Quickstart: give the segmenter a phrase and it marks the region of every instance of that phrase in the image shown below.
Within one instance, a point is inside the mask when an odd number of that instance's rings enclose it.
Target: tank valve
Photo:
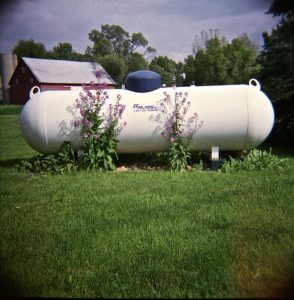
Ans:
[[[249,85],[260,90],[261,88],[259,81],[256,79],[250,79],[249,81]]]
[[[30,91],[30,98],[31,98],[35,95],[39,93],[40,93],[40,89],[39,86],[34,86]]]

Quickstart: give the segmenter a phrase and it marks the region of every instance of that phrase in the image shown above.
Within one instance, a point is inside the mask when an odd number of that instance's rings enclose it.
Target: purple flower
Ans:
[[[176,139],[174,137],[170,137],[170,142],[174,142]]]
[[[172,127],[171,126],[167,126],[166,128],[167,132],[172,132]]]
[[[88,138],[88,134],[87,133],[83,133],[83,137],[82,135],[83,139],[87,139]]]
[[[80,120],[74,120],[73,124],[74,126],[75,127],[79,127],[80,125]]]

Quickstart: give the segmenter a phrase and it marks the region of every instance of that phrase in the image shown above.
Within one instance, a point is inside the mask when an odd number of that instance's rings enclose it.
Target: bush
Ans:
[[[33,159],[27,160],[22,160],[20,164],[16,166],[19,170],[28,171],[33,173],[50,174],[62,174],[66,172],[70,172],[78,170],[79,165],[79,161],[72,148],[69,142],[65,142],[58,153],[50,155],[39,155]]]
[[[220,170],[225,173],[230,173],[239,171],[243,170],[247,171],[264,170],[279,170],[283,169],[286,165],[287,159],[282,159],[272,153],[270,148],[269,152],[256,149],[252,149],[254,150],[249,151],[247,155],[242,159],[238,159],[230,157],[230,159],[225,161],[222,166]]]

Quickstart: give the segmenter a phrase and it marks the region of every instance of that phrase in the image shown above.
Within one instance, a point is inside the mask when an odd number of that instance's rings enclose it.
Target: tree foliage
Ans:
[[[275,16],[285,15],[292,11],[293,14],[293,1],[291,0],[274,0],[271,5],[269,9],[266,13],[269,14],[273,14],[271,15]]]
[[[60,42],[55,46],[51,50],[47,51],[44,44],[35,42],[32,38],[28,40],[20,40],[14,47],[13,51],[17,56],[18,58],[22,57],[39,58],[44,58],[55,59],[66,60],[85,61],[89,58],[85,56],[85,55],[74,51],[72,45],[67,42]]]
[[[116,54],[126,58],[130,57],[139,47],[145,48],[148,44],[147,40],[142,33],[138,32],[131,35],[121,27],[118,25],[101,25],[101,30],[99,31],[95,29],[89,33],[89,39],[93,42],[93,46],[87,48],[88,53],[91,53],[94,58],[103,56],[107,55]],[[148,47],[147,52],[151,49],[152,48]]]
[[[64,58],[70,60],[72,59],[73,53],[73,48],[71,44],[69,43],[59,43],[57,46],[53,47],[52,53],[53,57],[60,58]]]
[[[275,126],[272,138],[275,142],[284,143],[292,142],[294,134],[294,83],[293,68],[293,9],[289,1],[274,0],[268,12],[274,16],[281,15],[283,16],[277,27],[272,30],[271,34],[267,33],[268,32],[263,33],[264,45],[263,50],[258,57],[258,61],[261,67],[259,77],[263,85],[263,89],[270,97],[274,105],[276,116]]]
[[[139,32],[130,34],[119,25],[101,25],[101,31],[94,29],[89,34],[89,39],[93,42],[93,46],[88,46],[85,53],[95,61],[100,62],[113,78],[120,85],[122,84],[128,72],[130,72],[142,69],[146,69],[148,64],[143,55],[152,55],[156,50],[152,47],[148,46],[148,41],[143,34]],[[145,49],[144,54],[136,52],[139,48]],[[111,66],[110,70],[107,68]]]
[[[196,72],[195,77],[196,83],[200,85],[219,84],[224,84],[226,80],[227,74],[227,59],[224,53],[224,48],[219,38],[215,37],[207,41],[206,46],[206,50],[200,50],[196,53],[195,58],[195,66]]]
[[[187,76],[187,84],[195,83],[199,85],[234,84],[235,83],[246,83],[256,71],[255,61],[257,54],[257,48],[250,40],[246,33],[234,39],[233,39],[231,43],[227,42],[225,38],[220,36],[218,31],[211,31],[210,34],[201,31],[202,40],[197,39],[193,47],[194,55],[188,56],[185,60],[184,70]]]
[[[226,63],[227,74],[225,82],[228,84],[241,83],[247,83],[250,78],[257,74],[258,68],[256,64],[257,50],[257,46],[251,42],[247,34],[244,34],[234,39],[229,43],[224,46],[224,54],[227,60]]]
[[[20,40],[14,47],[12,52],[17,55],[18,58],[22,57],[39,58],[45,58],[47,55],[47,51],[44,45],[44,44],[36,42],[32,39],[28,39],[30,40]]]
[[[86,59],[86,57],[82,54],[75,52],[71,44],[67,42],[61,42],[56,46],[54,46],[52,50],[48,52],[47,57],[51,59],[69,60],[78,61],[85,61]]]
[[[144,58],[142,54],[135,52],[130,55],[127,60],[128,72],[129,73],[140,70],[143,70],[148,69],[148,64],[146,60]]]
[[[117,84],[119,87],[124,81],[124,79],[127,73],[127,66],[125,62],[122,57],[117,54],[110,54],[104,56],[100,58],[99,62],[107,72]]]
[[[174,76],[176,76],[177,68],[177,63],[171,59],[166,56],[157,56],[152,59],[152,60],[149,65],[149,69],[161,75],[161,79],[163,84],[165,84],[169,86],[173,83],[174,79],[173,81]]]

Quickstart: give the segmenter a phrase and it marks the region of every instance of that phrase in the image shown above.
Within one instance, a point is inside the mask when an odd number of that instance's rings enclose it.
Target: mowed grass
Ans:
[[[67,297],[166,297],[170,298],[199,297],[269,297],[284,296],[293,282],[294,242],[294,158],[289,156],[288,169],[278,172],[242,172],[234,174],[206,171],[193,171],[180,173],[163,171],[133,171],[100,173],[84,172],[62,175],[33,175],[17,171],[14,166],[19,160],[37,155],[25,142],[21,136],[17,121],[18,115],[0,115],[1,128],[0,132],[1,224],[0,246],[1,250],[1,277],[5,282],[5,288],[24,296]]]

